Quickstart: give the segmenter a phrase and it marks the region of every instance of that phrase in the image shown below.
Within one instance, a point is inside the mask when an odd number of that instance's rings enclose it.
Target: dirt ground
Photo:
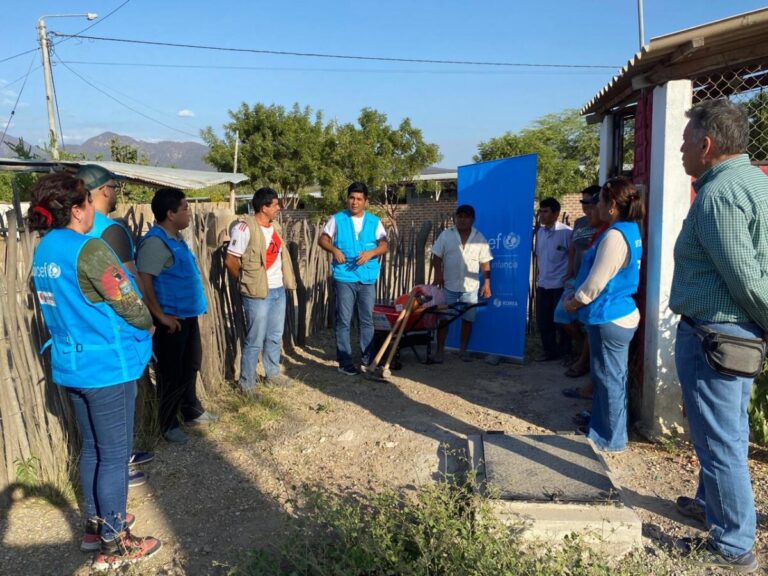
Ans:
[[[145,467],[150,476],[149,483],[130,492],[129,509],[137,518],[134,534],[159,536],[165,546],[151,561],[136,566],[134,574],[189,575],[225,574],[248,550],[279,542],[300,486],[312,485],[347,494],[367,492],[387,487],[409,490],[433,481],[451,465],[444,451],[463,448],[465,435],[494,429],[522,435],[572,431],[571,416],[589,407],[589,402],[564,398],[560,389],[587,381],[566,379],[559,363],[491,364],[479,358],[468,364],[449,354],[444,365],[422,365],[407,351],[403,356],[403,367],[387,383],[340,375],[335,370],[332,335],[324,333],[309,346],[286,356],[286,372],[300,382],[297,386],[279,393],[278,403],[284,407],[284,415],[269,426],[266,434],[249,433],[248,422],[229,409],[224,399],[209,399],[208,404],[219,407],[221,422],[193,433],[187,446],[159,444],[155,461]],[[647,536],[696,534],[698,529],[674,511],[674,497],[694,494],[697,466],[690,447],[682,443],[655,446],[634,437],[627,452],[605,457],[628,502],[642,518]],[[0,514],[0,575],[89,574],[90,557],[78,551],[81,523],[76,507],[55,507],[41,499],[18,499]],[[751,461],[759,518],[758,553],[762,566],[768,565],[766,453],[757,449]]]

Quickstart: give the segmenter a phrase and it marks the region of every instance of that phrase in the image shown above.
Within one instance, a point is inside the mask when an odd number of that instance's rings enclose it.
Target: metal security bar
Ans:
[[[744,106],[750,119],[750,135],[748,149],[748,153],[752,161],[758,163],[768,163],[768,63],[734,70],[693,79],[693,100],[694,104],[704,101],[725,97]]]

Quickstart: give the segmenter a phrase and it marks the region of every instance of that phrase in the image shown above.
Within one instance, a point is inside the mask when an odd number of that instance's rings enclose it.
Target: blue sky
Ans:
[[[342,122],[355,121],[362,107],[372,107],[386,114],[394,125],[408,116],[443,153],[442,166],[453,167],[469,162],[480,141],[528,126],[536,117],[585,104],[611,78],[615,69],[518,68],[370,62],[255,54],[242,54],[71,39],[54,48],[54,75],[65,142],[76,143],[107,130],[147,140],[194,140],[200,129],[211,125],[218,133],[228,120],[227,110],[238,108],[241,102],[308,106]],[[516,0],[337,0],[260,1],[133,0],[86,33],[94,36],[285,51],[450,60],[622,66],[638,49],[637,0],[542,0],[524,3]],[[1,62],[6,58],[37,46],[35,23],[42,15],[93,12],[105,17],[125,0],[32,0],[13,3],[0,20],[0,135],[4,129],[31,65],[31,69],[8,133],[38,144],[47,140],[47,119],[39,51]],[[644,0],[646,42],[651,38],[765,6],[764,0]],[[47,30],[73,34],[92,24],[83,18],[47,18]],[[121,106],[78,78],[67,66],[103,91],[157,121],[149,120]],[[188,67],[151,67],[146,64]]]

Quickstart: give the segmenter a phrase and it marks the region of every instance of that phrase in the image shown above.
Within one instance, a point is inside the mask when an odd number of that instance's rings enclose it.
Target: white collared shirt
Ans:
[[[442,259],[445,288],[452,291],[465,293],[477,291],[480,286],[479,276],[480,264],[489,262],[493,259],[488,242],[481,232],[473,227],[466,243],[462,245],[460,235],[455,228],[447,229],[443,231],[432,246],[432,254]]]
[[[563,287],[568,265],[568,250],[571,243],[572,229],[568,226],[557,221],[550,229],[542,226],[537,231],[536,253],[538,265],[538,273],[537,286],[546,289],[554,289]]]

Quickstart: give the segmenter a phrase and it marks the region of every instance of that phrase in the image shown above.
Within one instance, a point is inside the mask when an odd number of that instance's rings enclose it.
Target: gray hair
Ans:
[[[697,140],[709,136],[714,142],[716,153],[724,155],[740,154],[745,152],[749,138],[749,122],[748,117],[743,107],[724,98],[699,103],[686,112],[686,116],[691,120],[692,129]]]

